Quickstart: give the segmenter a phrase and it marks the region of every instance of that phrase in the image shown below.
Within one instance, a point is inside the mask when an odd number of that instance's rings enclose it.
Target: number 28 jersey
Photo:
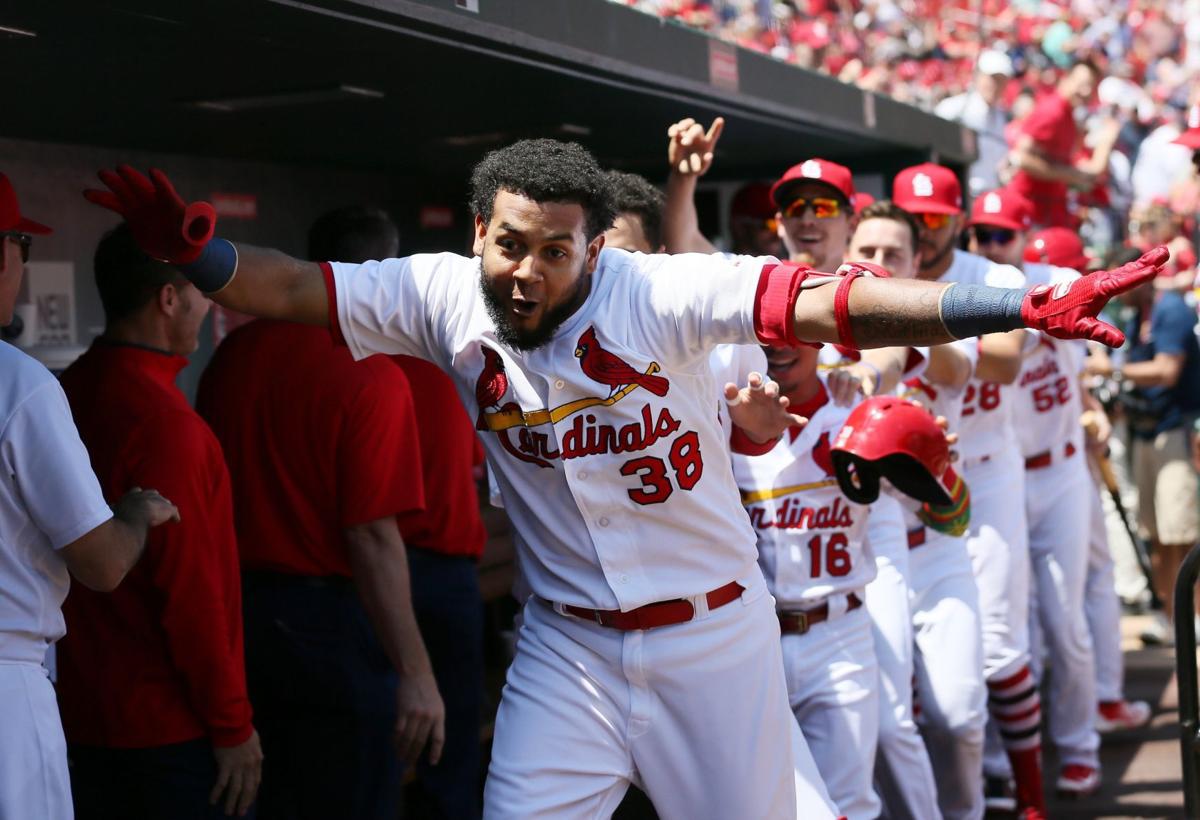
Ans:
[[[838,407],[828,400],[823,386],[816,400],[791,410],[810,419],[803,429],[785,432],[773,450],[761,456],[734,455],[734,473],[750,523],[757,536],[759,563],[780,609],[811,608],[833,595],[862,589],[877,573],[866,535],[870,507],[851,502],[839,491],[830,456],[830,446],[852,408]]]

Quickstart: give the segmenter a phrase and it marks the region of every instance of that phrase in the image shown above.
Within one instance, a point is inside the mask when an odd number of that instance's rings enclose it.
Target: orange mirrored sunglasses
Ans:
[[[925,227],[931,230],[938,230],[946,226],[950,222],[951,215],[942,213],[930,213],[926,212],[918,215],[921,221]]]
[[[811,204],[814,215],[817,219],[837,218],[841,212],[841,203],[835,198],[815,197],[810,200],[803,198],[794,199],[783,212],[784,216],[790,218],[800,217]]]

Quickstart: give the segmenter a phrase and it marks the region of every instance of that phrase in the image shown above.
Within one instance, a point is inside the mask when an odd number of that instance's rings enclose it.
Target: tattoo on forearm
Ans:
[[[861,349],[897,345],[930,345],[953,341],[953,337],[947,332],[940,316],[939,306],[943,284],[889,280],[885,290],[872,286],[877,283],[860,280],[851,292],[851,326],[855,340]]]

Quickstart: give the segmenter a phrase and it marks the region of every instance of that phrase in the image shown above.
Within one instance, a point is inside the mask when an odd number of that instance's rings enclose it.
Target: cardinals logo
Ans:
[[[641,387],[657,396],[665,396],[669,389],[669,382],[666,378],[652,374],[658,367],[652,364],[649,373],[643,373],[633,368],[620,358],[600,346],[594,328],[589,327],[578,340],[574,355],[579,358],[582,371],[590,378],[609,387],[609,398],[624,387],[634,385]]]
[[[484,367],[477,380],[475,390],[476,399],[481,415],[485,408],[498,408],[501,400],[508,390],[508,379],[503,360],[496,350],[485,346],[482,350],[484,361]],[[484,429],[481,424],[479,429]]]

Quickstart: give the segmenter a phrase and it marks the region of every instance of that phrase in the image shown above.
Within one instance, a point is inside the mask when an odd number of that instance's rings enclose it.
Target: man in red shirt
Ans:
[[[1108,153],[1103,152],[1079,165],[1072,164],[1079,139],[1073,109],[1087,103],[1094,93],[1101,76],[1099,68],[1091,61],[1077,62],[1061,79],[1053,92],[1043,95],[1023,125],[1015,146],[1015,157],[1018,170],[1011,182],[1011,189],[1035,205],[1034,223],[1044,227],[1059,226],[1070,227],[1072,217],[1068,208],[1068,188],[1089,190],[1094,187],[1098,176],[1107,168]]]
[[[407,356],[392,356],[409,381],[419,437],[426,508],[399,516],[399,528],[406,547],[411,580],[412,604],[445,708],[445,743],[440,761],[433,767],[426,758],[417,762],[418,789],[408,791],[407,816],[465,820],[479,817],[480,727],[483,696],[483,612],[477,566],[487,535],[480,513],[474,468],[483,464],[483,447],[448,375],[431,362]],[[384,211],[362,207],[349,207],[327,213],[315,222],[309,233],[309,258],[358,261],[399,256],[399,231]]]
[[[325,329],[257,320],[234,331],[221,345],[202,378],[197,404],[224,447],[234,484],[237,530],[244,574],[248,678],[267,759],[259,812],[260,818],[396,818],[399,809],[401,762],[415,763],[428,745],[430,763],[439,761],[444,740],[444,708],[413,610],[406,545],[396,519],[418,514],[426,507],[416,414],[405,373],[385,356],[358,362]]]
[[[159,487],[176,501],[182,520],[177,526],[154,530],[141,559],[114,593],[107,595],[76,587],[63,605],[69,635],[58,644],[58,691],[65,733],[70,746],[72,784],[77,814],[82,818],[220,817],[235,812],[244,816],[253,802],[261,774],[262,755],[246,690],[239,577],[229,478],[218,442],[175,385],[175,378],[197,346],[198,331],[211,303],[173,267],[146,257],[123,224],[102,238],[95,255],[95,276],[106,316],[105,333],[63,374],[62,384],[106,498],[115,499],[130,485]]]

